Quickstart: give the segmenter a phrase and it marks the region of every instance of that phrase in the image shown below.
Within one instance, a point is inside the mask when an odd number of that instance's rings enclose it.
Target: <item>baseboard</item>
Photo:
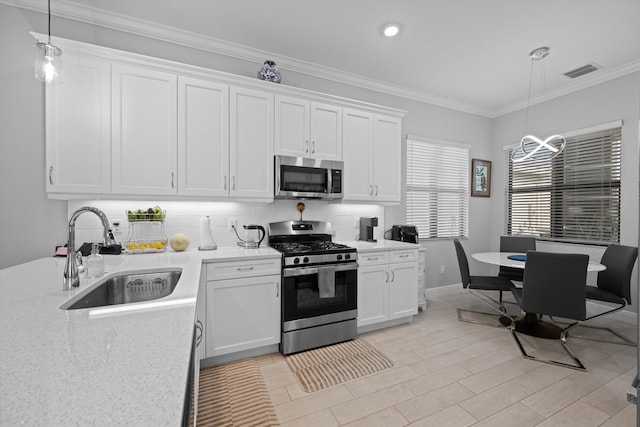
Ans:
[[[447,285],[439,287],[425,289],[425,298],[427,299],[441,296],[458,294],[459,293],[466,292],[460,283],[459,284]],[[638,325],[638,313],[628,310],[622,310],[615,313],[613,313],[607,316],[608,318],[626,323],[632,325]],[[606,311],[611,309],[609,306],[591,301],[587,301],[587,311],[591,313],[593,312],[597,313]]]
[[[201,359],[200,363],[201,369],[203,369],[252,357],[255,357],[267,354],[279,352],[279,345],[276,344],[266,346],[248,350],[241,351],[224,355]]]

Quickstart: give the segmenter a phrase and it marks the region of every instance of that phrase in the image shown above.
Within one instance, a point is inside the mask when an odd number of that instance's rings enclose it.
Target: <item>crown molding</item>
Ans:
[[[60,0],[51,14],[55,16],[162,41],[211,53],[251,62],[261,63],[267,57],[277,62],[280,69],[365,89],[458,111],[490,118],[495,118],[527,107],[527,102],[520,102],[492,110],[475,105],[465,104],[410,88],[392,84],[353,73],[251,47],[140,19],[100,9],[69,0]],[[640,70],[640,60],[609,70],[602,70],[558,90],[548,92],[544,98],[533,99],[528,105],[533,105],[589,87],[627,74]],[[0,4],[8,5],[41,13],[47,14],[46,3],[39,0],[0,0]]]

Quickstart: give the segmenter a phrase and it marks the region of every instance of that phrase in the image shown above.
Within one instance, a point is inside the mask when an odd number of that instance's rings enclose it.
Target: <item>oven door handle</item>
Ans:
[[[357,270],[358,264],[354,262],[344,264],[334,264],[322,266],[314,267],[307,267],[287,269],[284,270],[283,275],[285,277],[291,277],[308,275],[319,274],[320,269],[331,269],[335,271],[342,271]]]

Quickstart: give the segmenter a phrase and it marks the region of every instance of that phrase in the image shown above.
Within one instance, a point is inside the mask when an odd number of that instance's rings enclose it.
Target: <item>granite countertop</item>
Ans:
[[[0,413],[0,425],[37,424],[62,425],[181,425],[191,352],[197,296],[202,264],[209,262],[281,257],[280,253],[268,247],[257,249],[245,249],[237,247],[223,247],[213,251],[192,251],[110,256],[104,255],[106,275],[122,271],[172,267],[183,269],[177,286],[171,295],[157,300],[109,307],[117,310],[94,309],[60,310],[60,305],[92,285],[97,279],[81,279],[80,287],[71,291],[61,291],[65,258],[43,258],[0,271]]]
[[[355,241],[341,241],[339,242],[355,248],[360,252],[367,252],[385,250],[410,249],[419,249],[423,247],[419,244],[415,244],[393,240],[385,240],[381,239],[376,242],[370,242],[357,240]]]

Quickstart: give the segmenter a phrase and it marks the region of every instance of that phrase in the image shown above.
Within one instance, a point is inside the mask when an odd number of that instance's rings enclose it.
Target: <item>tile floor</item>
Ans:
[[[465,293],[431,298],[426,311],[419,313],[414,322],[360,335],[395,362],[393,367],[378,373],[321,391],[309,394],[302,391],[280,354],[270,354],[259,358],[262,373],[280,422],[284,426],[425,426],[519,426],[636,426],[636,406],[626,401],[626,392],[636,372],[636,348],[572,338],[568,342],[589,371],[583,372],[523,359],[514,340],[507,329],[457,321],[456,307],[476,307],[474,298]],[[562,358],[566,356],[558,343],[525,337],[522,342],[528,350]],[[632,338],[636,336],[636,328],[628,324],[614,321],[608,323]]]

